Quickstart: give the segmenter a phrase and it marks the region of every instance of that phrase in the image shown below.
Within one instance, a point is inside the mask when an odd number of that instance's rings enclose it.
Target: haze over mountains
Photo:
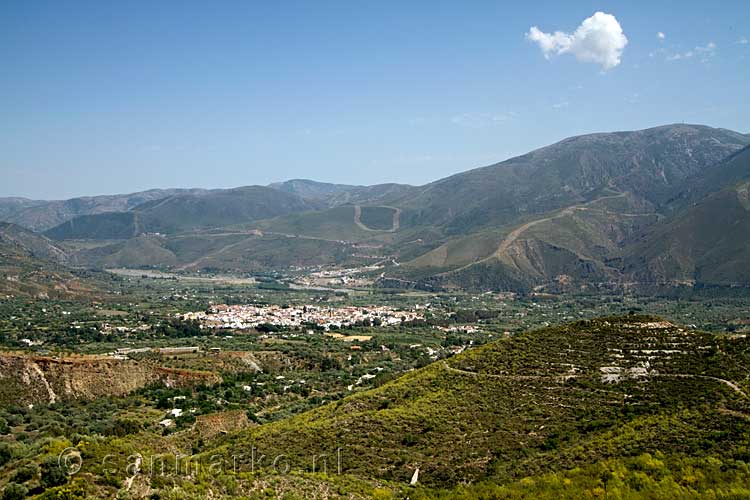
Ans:
[[[0,219],[46,235],[70,265],[88,267],[161,267],[180,270],[214,270],[245,272],[331,264],[350,265],[379,264],[378,277],[382,286],[527,290],[577,290],[595,287],[689,284],[727,286],[750,285],[750,201],[750,135],[697,125],[676,124],[632,132],[601,133],[574,137],[491,166],[471,170],[421,186],[394,184],[355,186],[300,180],[223,190],[154,190],[141,193],[47,202],[12,198],[0,199]],[[34,258],[47,259],[50,255],[32,252]]]

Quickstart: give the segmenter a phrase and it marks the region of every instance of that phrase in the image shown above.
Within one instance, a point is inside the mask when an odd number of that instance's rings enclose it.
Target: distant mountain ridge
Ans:
[[[216,227],[241,223],[318,208],[314,202],[305,200],[294,194],[281,192],[267,187],[257,186],[250,186],[240,188],[181,193],[144,202],[125,212],[110,212],[76,217],[45,232],[50,237],[56,239],[126,239],[146,233],[173,233],[193,229]]]
[[[270,184],[269,187],[282,191],[296,194],[302,198],[326,202],[331,207],[347,204],[362,203],[372,203],[387,198],[391,198],[412,191],[416,187],[403,184],[389,183],[366,186],[360,186],[340,184],[332,184],[302,179],[296,179],[283,182]]]
[[[476,228],[490,224],[499,225],[527,213],[541,213],[595,199],[605,189],[621,192],[631,191],[653,205],[663,202],[681,181],[716,163],[748,144],[750,137],[735,132],[696,125],[678,124],[630,132],[599,133],[573,137],[491,166],[470,170],[423,186],[399,199],[391,200],[395,205],[416,210],[419,220],[445,226],[451,234],[466,232],[466,228]]]
[[[49,229],[80,215],[90,215],[108,212],[128,211],[141,204],[156,199],[161,199],[179,193],[199,193],[206,190],[200,189],[154,189],[141,192],[119,195],[106,195],[74,198],[66,200],[43,201],[39,200],[29,200],[21,198],[0,198],[0,220],[14,223],[36,231],[43,231]]]
[[[286,181],[269,184],[268,187],[289,193],[295,194],[303,198],[318,200],[324,200],[335,194],[359,188],[363,186],[357,186],[341,184],[336,184],[321,182],[305,179],[293,179]]]
[[[698,125],[677,124],[630,132],[599,133],[573,137],[497,164],[467,171],[421,186],[394,184],[356,186],[297,179],[264,186],[249,186],[235,189],[178,191],[139,203],[118,199],[127,209],[80,215],[46,231],[45,235],[57,241],[76,265],[99,267],[121,266],[156,266],[179,270],[212,269],[235,272],[329,264],[359,265],[380,263],[379,284],[385,286],[565,291],[648,283],[697,283],[725,285],[750,282],[750,262],[743,237],[718,238],[744,228],[745,186],[750,180],[750,135]],[[31,201],[15,199],[2,206],[23,207],[17,214],[44,208]],[[705,241],[722,243],[710,249]],[[85,240],[83,247],[73,240]]]

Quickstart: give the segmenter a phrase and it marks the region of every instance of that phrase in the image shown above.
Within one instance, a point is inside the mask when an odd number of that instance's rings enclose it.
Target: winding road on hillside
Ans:
[[[179,271],[183,271],[189,268],[197,266],[202,262],[209,258],[215,257],[231,249],[239,246],[251,239],[257,238],[257,236],[254,237],[246,238],[231,244],[229,244],[215,251],[209,253],[203,256],[192,262],[190,262],[175,268],[175,270]]]
[[[496,374],[480,373],[461,369],[450,366],[446,361],[442,361],[443,365],[448,371],[465,375],[476,377],[484,377],[493,378],[516,381],[533,380],[553,380],[564,381],[571,378],[576,378],[580,375],[568,374],[551,376],[539,375],[510,375]]]
[[[455,269],[441,274],[446,275],[462,271],[476,265],[495,259],[501,259],[524,232],[537,225],[571,215],[580,210],[592,210],[590,206],[601,201],[624,197],[628,194],[624,192],[617,194],[600,197],[582,204],[575,205],[564,208],[555,214],[525,223],[511,231],[501,242],[496,250],[488,256]],[[628,216],[632,216],[649,215],[647,214],[621,214],[618,212],[611,212],[619,215]]]
[[[349,243],[342,240],[336,240],[317,237],[304,235],[285,233],[266,231],[243,231],[239,232],[228,232],[211,234],[211,236],[221,236],[248,235],[248,237],[220,248],[200,257],[196,260],[179,266],[174,269],[177,271],[183,271],[192,267],[196,267],[202,262],[209,258],[215,257],[224,253],[249,241],[261,238],[265,235],[279,236],[289,238],[296,238],[300,239],[322,241],[341,244]]]
[[[399,230],[400,226],[400,219],[401,209],[394,207],[386,206],[382,206],[379,208],[388,208],[394,211],[393,215],[392,228],[383,230],[370,228],[363,224],[361,220],[361,205],[354,205],[354,223],[361,229],[365,231],[372,232],[395,232]]]
[[[496,251],[488,258],[495,257],[501,257],[519,237],[530,228],[539,224],[574,214],[577,210],[588,210],[591,205],[606,200],[620,198],[626,196],[625,192],[614,195],[601,197],[579,205],[575,205],[565,208],[556,214],[545,218],[534,220],[520,226],[511,232],[501,243]]]

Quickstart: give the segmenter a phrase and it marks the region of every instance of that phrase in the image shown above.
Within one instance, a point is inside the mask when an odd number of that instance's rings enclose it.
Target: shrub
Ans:
[[[38,467],[33,464],[28,464],[18,468],[10,480],[17,483],[23,483],[32,479],[36,476],[39,471]]]
[[[2,500],[22,500],[28,494],[28,490],[25,486],[12,482],[7,484],[3,491]]]
[[[41,467],[41,478],[40,480],[41,484],[45,489],[61,485],[66,483],[69,478],[58,462],[57,457],[49,457],[42,462]]]
[[[4,465],[9,462],[12,457],[12,452],[10,446],[6,443],[0,443],[0,467]]]
[[[87,498],[91,498],[86,491],[85,483],[79,480],[70,484],[49,489],[36,498],[39,500],[84,500]]]

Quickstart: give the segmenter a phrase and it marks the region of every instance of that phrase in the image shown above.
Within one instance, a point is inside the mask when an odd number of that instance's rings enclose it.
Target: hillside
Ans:
[[[365,391],[302,415],[248,430],[230,439],[224,446],[206,453],[239,456],[245,466],[251,450],[270,456],[284,455],[288,461],[310,470],[310,457],[341,453],[342,472],[356,477],[384,479],[406,484],[416,468],[420,469],[420,485],[450,487],[463,482],[488,481],[504,485],[524,477],[589,467],[605,461],[654,453],[667,462],[686,457],[714,457],[728,464],[733,460],[745,460],[750,426],[749,384],[750,342],[744,337],[719,337],[685,329],[654,318],[632,316],[580,322],[514,336],[425,367],[375,389]]]
[[[618,192],[632,192],[651,204],[658,204],[669,198],[671,192],[683,180],[713,165],[749,143],[749,137],[731,131],[696,125],[669,125],[655,128],[631,132],[602,133],[573,137],[515,158],[494,165],[465,172],[431,183],[391,204],[414,210],[417,223],[442,225],[449,234],[465,234],[487,225],[500,226],[530,214],[540,214],[595,199],[606,189]]]
[[[63,263],[67,262],[67,256],[64,250],[57,246],[52,240],[14,224],[0,222],[0,246],[3,250],[2,254],[20,254],[39,259],[59,263]]]
[[[19,197],[4,197],[0,199],[0,221],[11,221],[15,214],[24,210],[25,209],[42,204],[47,202]]]
[[[294,179],[286,181],[269,184],[269,187],[285,192],[295,194],[302,198],[323,201],[334,195],[344,192],[359,188],[358,186],[339,184],[326,183],[305,179]]]
[[[109,212],[100,214],[78,216],[44,232],[47,237],[57,240],[74,239],[106,240],[111,239],[126,239],[135,237],[145,231],[137,212]]]
[[[750,282],[750,266],[748,260],[750,225],[750,183],[745,182],[709,196],[668,222],[653,227],[641,240],[634,243],[625,250],[624,271],[633,276],[634,281],[661,283],[694,283],[700,285],[745,286]]]
[[[328,206],[333,207],[346,204],[377,204],[380,200],[393,198],[409,192],[415,187],[402,184],[390,183],[367,186],[360,186],[325,183],[302,179],[295,179],[283,182],[270,184],[269,187],[283,191],[296,194],[302,198],[326,202]]]
[[[145,233],[174,233],[193,229],[225,226],[314,209],[316,205],[295,195],[260,186],[250,186],[225,190],[215,190],[196,193],[177,194],[143,203],[135,207],[130,212],[116,212],[77,217],[49,230],[45,234],[55,239],[125,239]]]
[[[588,288],[621,286],[623,277],[619,253],[665,215],[674,211],[679,198],[694,199],[697,194],[680,195],[702,183],[714,187],[737,168],[722,168],[750,141],[750,137],[730,131],[695,125],[669,125],[640,131],[597,134],[575,137],[489,167],[472,170],[420,187],[404,188],[361,204],[360,213],[382,213],[384,218],[389,207],[399,208],[399,230],[387,235],[387,220],[377,220],[372,227],[382,232],[369,233],[360,225],[351,225],[346,204],[327,211],[303,213],[258,223],[261,230],[303,234],[307,236],[371,242],[381,245],[402,264],[388,269],[382,283],[392,287],[393,279],[418,287],[498,289],[568,291]],[[346,195],[351,191],[341,190],[329,203]]]
[[[629,239],[655,222],[658,216],[648,204],[629,193],[606,195],[587,203],[578,204],[534,218],[528,218],[521,224],[494,230],[487,230],[452,239],[431,251],[403,264],[398,271],[403,277],[420,280],[433,286],[447,287],[496,288],[523,290],[544,287],[551,291],[568,291],[610,285],[618,282],[621,273],[609,261]]]
[[[48,239],[14,224],[0,223],[0,296],[31,296],[39,298],[55,297],[64,298],[89,295],[97,291],[99,284],[90,277],[82,277],[83,272],[75,274],[64,265],[70,260],[67,252]]]
[[[75,265],[94,268],[113,268],[117,267],[140,268],[146,268],[156,266],[170,266],[176,264],[178,260],[174,253],[164,246],[166,240],[163,236],[143,234],[126,240],[113,242],[105,241],[100,245],[95,246],[85,245],[81,248],[71,245],[66,246],[71,262]]]
[[[103,356],[76,356],[64,358],[26,355],[21,353],[1,353],[0,358],[0,377],[4,382],[0,391],[0,403],[4,405],[17,404],[53,404],[60,401],[76,399],[93,399],[109,396],[122,396],[142,387],[152,384],[162,384],[174,387],[190,387],[201,384],[211,385],[221,382],[221,377],[213,373],[163,368],[152,362],[136,361]]]
[[[354,245],[340,241],[286,234],[265,234],[251,230],[223,230],[219,232],[203,232],[199,231],[168,236],[152,234],[143,234],[133,238],[115,241],[105,240],[94,242],[66,241],[62,243],[74,265],[97,269],[122,267],[135,268],[163,267],[183,271],[207,270],[239,273],[252,272],[266,272],[270,269],[283,269],[295,266],[338,264],[345,262],[358,262]]]
[[[155,189],[146,191],[121,195],[110,195],[81,197],[64,200],[46,201],[11,198],[0,199],[0,220],[12,222],[35,231],[44,231],[78,216],[112,212],[128,211],[141,204],[153,200],[161,199],[179,193],[198,193],[204,191],[199,189]]]
[[[22,397],[21,401],[35,406],[8,409],[5,415],[26,446],[2,469],[2,479],[13,482],[25,464],[40,464],[64,450],[82,456],[81,469],[56,487],[46,486],[45,497],[129,498],[258,498],[435,499],[726,498],[746,498],[750,493],[750,340],[746,335],[710,334],[676,325],[656,317],[632,315],[582,321],[511,335],[393,377],[379,371],[368,388],[353,386],[344,391],[329,393],[308,411],[284,413],[270,419],[237,403],[255,400],[268,384],[292,384],[300,372],[252,368],[229,352],[179,356],[146,356],[136,361],[103,356],[44,356],[10,353],[0,356],[0,374],[7,384],[0,398]],[[278,364],[279,350],[265,353]],[[139,455],[141,467],[125,467]],[[306,374],[304,386],[319,386]],[[282,402],[274,397],[264,403],[275,406]],[[345,376],[345,371],[334,369],[330,375]],[[179,413],[189,407],[197,416]],[[195,371],[196,366],[219,371]],[[279,392],[296,399],[280,386]]]
[[[743,286],[750,282],[750,268],[747,251],[750,241],[750,148],[745,148],[722,162],[710,171],[708,175],[694,181],[690,187],[682,192],[671,202],[675,208],[672,216],[649,228],[637,237],[623,252],[623,270],[636,281],[660,283],[695,283],[699,285]]]
[[[744,181],[750,180],[750,145],[730,155],[713,167],[704,172],[692,176],[684,180],[673,198],[668,201],[665,208],[670,212],[674,213],[685,208],[691,204],[696,203],[711,194]]]

